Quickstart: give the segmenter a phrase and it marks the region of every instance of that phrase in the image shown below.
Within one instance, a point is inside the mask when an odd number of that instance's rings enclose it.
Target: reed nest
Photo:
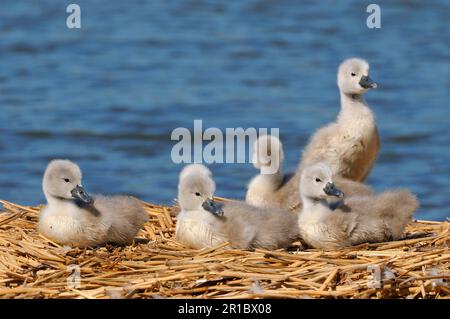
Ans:
[[[450,222],[415,221],[408,225],[405,239],[400,241],[361,245],[333,251],[303,250],[300,243],[295,243],[290,249],[273,251],[258,249],[254,251],[234,250],[224,244],[213,249],[195,250],[188,249],[175,240],[176,207],[167,207],[144,203],[150,219],[139,233],[133,245],[124,247],[110,245],[96,248],[82,248],[61,246],[39,235],[36,230],[37,219],[40,207],[22,206],[2,200],[3,212],[0,216],[0,298],[216,298],[450,298],[450,290],[448,282],[450,275]]]

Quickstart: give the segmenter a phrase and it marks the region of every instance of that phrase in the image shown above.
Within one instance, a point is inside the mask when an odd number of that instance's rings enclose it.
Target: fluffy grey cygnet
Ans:
[[[303,205],[298,221],[301,238],[306,244],[315,248],[330,249],[355,245],[367,242],[381,242],[402,239],[405,227],[418,207],[418,200],[410,191],[401,189],[386,191],[376,195],[344,198],[344,193],[335,186],[332,176],[332,171],[328,165],[320,163],[306,168],[302,173],[300,189]],[[341,202],[335,202],[334,198],[340,198]]]
[[[82,188],[82,174],[79,166],[68,160],[53,160],[47,166],[43,179],[43,190],[47,200],[47,204],[41,211],[39,215],[38,230],[41,234],[57,243],[85,247],[102,245],[107,243],[126,244],[131,244],[136,234],[148,219],[148,215],[136,198],[129,196],[98,196],[92,197]]]
[[[333,175],[344,177],[356,181],[364,181],[369,174],[377,157],[380,147],[380,141],[374,114],[364,99],[364,95],[368,90],[378,86],[369,78],[369,64],[364,60],[357,58],[352,58],[344,61],[339,67],[337,79],[341,100],[341,110],[336,121],[318,130],[312,137],[303,152],[300,167],[303,168],[320,162],[325,163],[331,168]]]
[[[198,249],[217,246],[222,243],[229,242],[232,247],[242,249],[264,248],[268,249],[287,248],[298,236],[297,216],[286,210],[277,208],[269,209],[258,208],[242,202],[233,201],[220,203],[213,200],[215,189],[215,184],[212,178],[212,174],[204,174],[205,167],[190,168],[188,174],[181,174],[178,189],[178,202],[181,208],[176,227],[176,238],[186,246]]]

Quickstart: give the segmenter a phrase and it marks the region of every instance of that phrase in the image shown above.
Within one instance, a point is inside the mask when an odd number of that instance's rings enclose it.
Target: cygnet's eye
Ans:
[[[200,196],[201,194],[198,192],[195,193],[196,196]]]
[[[352,77],[357,76],[355,75],[357,74],[352,72],[351,75]]]
[[[321,179],[320,178],[316,178],[315,181],[317,182],[321,182]]]
[[[66,178],[63,180],[67,183],[69,183],[71,181],[67,178]]]

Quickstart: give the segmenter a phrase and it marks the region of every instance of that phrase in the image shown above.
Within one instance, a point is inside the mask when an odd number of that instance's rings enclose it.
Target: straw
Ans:
[[[448,283],[450,276],[450,221],[415,221],[407,225],[406,239],[393,242],[366,244],[337,250],[325,251],[313,249],[303,250],[299,242],[293,244],[290,249],[273,251],[259,249],[248,251],[232,249],[227,243],[211,249],[195,250],[186,248],[175,240],[176,215],[179,210],[176,206],[168,207],[142,202],[149,216],[149,220],[138,234],[133,245],[122,247],[110,245],[98,248],[79,248],[60,245],[38,234],[36,228],[40,207],[23,206],[1,200],[3,211],[0,215],[0,298],[73,298],[88,299],[135,298],[359,298],[450,298],[450,288]]]

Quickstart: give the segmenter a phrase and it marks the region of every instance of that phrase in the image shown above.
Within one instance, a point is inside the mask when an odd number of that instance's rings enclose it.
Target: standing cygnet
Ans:
[[[333,175],[341,176],[356,181],[364,181],[370,172],[379,151],[380,143],[375,117],[362,96],[371,88],[378,87],[369,77],[369,65],[364,59],[352,58],[345,61],[339,66],[337,78],[341,101],[341,110],[336,121],[318,130],[313,136],[303,152],[300,169],[321,162],[325,163],[331,168]]]
[[[148,215],[136,198],[128,196],[97,196],[93,198],[86,193],[81,185],[82,176],[80,168],[73,162],[66,160],[52,160],[47,167],[43,179],[43,189],[48,203],[40,212],[38,225],[38,230],[41,234],[58,243],[75,245],[83,247],[100,245],[108,243],[125,244],[131,244],[134,237],[148,219]]]
[[[197,249],[208,247],[213,247],[228,241],[232,247],[242,249],[262,248],[275,249],[288,247],[298,236],[297,217],[288,211],[280,209],[261,209],[242,202],[233,201],[220,203],[216,202],[212,199],[215,191],[215,186],[211,173],[207,174],[202,173],[207,169],[204,165],[202,169],[189,167],[189,174],[180,174],[180,179],[178,187],[178,201],[181,209],[176,226],[176,238],[185,245]]]
[[[256,140],[253,146],[253,163],[256,168],[260,169],[260,174],[254,177],[249,183],[246,198],[246,203],[259,207],[282,207],[297,210],[301,210],[301,200],[298,187],[300,180],[301,173],[299,170],[293,174],[283,175],[283,168],[284,154],[282,142],[276,137],[269,135],[263,135]],[[371,195],[373,192],[369,186],[340,177],[336,175],[335,182],[345,193],[353,195]]]
[[[415,196],[407,190],[393,190],[370,196],[357,196],[344,199],[344,193],[335,186],[332,177],[332,170],[325,164],[320,163],[309,167],[304,170],[301,178],[300,189],[303,206],[298,219],[301,239],[307,244],[315,248],[326,249],[344,247],[367,242],[380,242],[402,238],[405,227],[418,207],[418,202]],[[334,197],[342,200],[330,202]]]

